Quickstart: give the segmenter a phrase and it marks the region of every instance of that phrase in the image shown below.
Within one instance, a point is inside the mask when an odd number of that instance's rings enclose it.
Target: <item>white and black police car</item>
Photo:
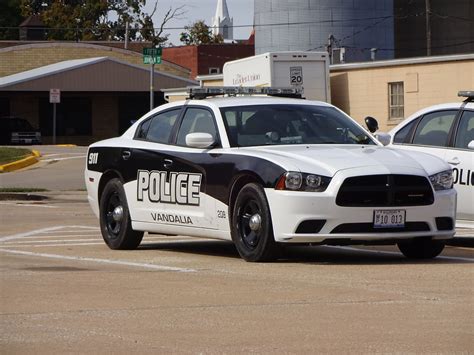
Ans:
[[[262,96],[206,97],[221,93],[252,93],[285,95],[298,90],[263,88],[193,88],[189,100],[162,105],[147,114],[135,123],[120,137],[97,142],[89,147],[85,177],[90,205],[99,219],[103,238],[111,249],[133,249],[138,247],[145,232],[223,239],[233,241],[241,257],[248,261],[265,261],[277,258],[283,243],[342,245],[357,244],[397,244],[402,253],[409,258],[434,258],[442,252],[446,240],[452,238],[455,232],[456,192],[453,188],[452,170],[446,162],[432,155],[384,147],[366,130],[340,110],[329,104],[292,98]]]

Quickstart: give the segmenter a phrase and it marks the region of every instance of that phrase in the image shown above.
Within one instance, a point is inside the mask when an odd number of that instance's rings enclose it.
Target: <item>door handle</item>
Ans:
[[[125,151],[122,151],[122,159],[124,160],[128,160],[131,156],[131,151],[127,150],[123,150]]]
[[[168,169],[172,166],[174,162],[170,159],[164,159],[164,164],[163,162],[164,167]]]
[[[448,161],[448,163],[452,165],[456,165],[460,164],[460,160],[456,157],[454,157],[454,158]]]

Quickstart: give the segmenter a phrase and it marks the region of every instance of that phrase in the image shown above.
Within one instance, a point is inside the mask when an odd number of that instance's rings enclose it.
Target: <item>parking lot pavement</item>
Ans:
[[[5,173],[0,175],[0,187],[42,188],[53,191],[78,190],[85,189],[83,174],[86,159],[87,147],[71,147],[45,146],[41,145],[28,148],[38,150],[42,155],[39,162],[33,165],[21,170]]]
[[[473,347],[473,274],[474,252],[472,248],[450,246],[435,260],[415,262],[406,260],[393,247],[290,247],[284,259],[274,263],[247,263],[240,259],[232,243],[179,236],[146,235],[140,249],[133,251],[110,251],[102,241],[97,221],[90,211],[83,192],[71,192],[50,194],[50,200],[35,202],[1,201],[0,262],[1,278],[0,345],[4,353],[58,353],[73,352],[90,353],[109,352],[116,353],[306,353],[329,352],[469,353]]]

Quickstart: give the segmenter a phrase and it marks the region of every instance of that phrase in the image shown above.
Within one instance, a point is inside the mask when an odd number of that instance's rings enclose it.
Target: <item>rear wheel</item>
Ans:
[[[107,182],[100,199],[100,225],[103,238],[107,245],[112,249],[136,249],[140,243],[143,237],[143,232],[134,231],[131,226],[131,222],[124,189],[120,179],[114,178]]]
[[[445,245],[444,241],[433,240],[430,238],[414,238],[416,239],[401,242],[397,244],[399,249],[405,257],[412,259],[429,259],[437,257],[443,250]]]
[[[244,260],[252,262],[265,261],[270,261],[276,259],[280,248],[274,239],[270,213],[265,194],[261,186],[254,183],[249,183],[243,187],[237,196],[233,211],[231,232],[233,241],[240,255]]]

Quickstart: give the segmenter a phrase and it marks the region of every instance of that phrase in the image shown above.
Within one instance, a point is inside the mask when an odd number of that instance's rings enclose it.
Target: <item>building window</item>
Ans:
[[[220,74],[220,68],[218,67],[209,67],[209,74]]]
[[[388,84],[389,88],[389,119],[398,119],[404,117],[404,82],[394,82]]]

